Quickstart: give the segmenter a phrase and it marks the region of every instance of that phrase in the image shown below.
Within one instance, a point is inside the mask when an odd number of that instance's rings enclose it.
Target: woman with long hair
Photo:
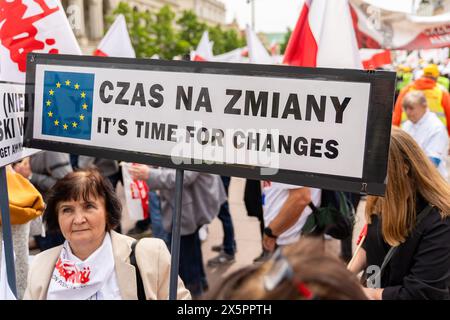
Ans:
[[[399,129],[393,128],[390,142],[386,191],[384,197],[368,196],[366,208],[366,218],[368,225],[367,236],[350,269],[357,274],[364,269],[370,284],[370,288],[364,288],[366,295],[372,299],[449,299],[450,271],[450,187],[411,136]]]

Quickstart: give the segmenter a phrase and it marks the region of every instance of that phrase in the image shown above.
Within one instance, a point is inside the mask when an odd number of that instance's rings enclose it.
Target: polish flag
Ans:
[[[275,64],[272,58],[253,30],[247,25],[246,30],[247,45],[248,49],[249,58],[251,63],[268,64]]]
[[[326,67],[362,69],[362,65],[358,50],[355,34],[352,22],[348,0],[306,0],[295,28],[291,36],[285,54],[283,63],[291,65],[310,67]]]
[[[125,17],[121,13],[113,23],[95,51],[93,55],[98,56],[121,57],[131,58],[135,58],[136,56],[129,35],[127,28]]]
[[[24,0],[8,1],[2,0],[0,3],[0,80],[22,83],[25,83],[26,62],[28,53],[33,52],[56,54],[72,54],[81,55],[81,50],[73,33],[63,8],[60,1],[54,0]]]
[[[392,63],[391,58],[391,54],[390,50],[376,49],[360,49],[360,56],[365,70],[366,69],[375,69],[384,65],[390,64]]]
[[[200,41],[195,51],[191,52],[191,60],[194,61],[210,61],[213,57],[213,43],[209,41],[209,38],[208,31],[205,31],[202,36]]]

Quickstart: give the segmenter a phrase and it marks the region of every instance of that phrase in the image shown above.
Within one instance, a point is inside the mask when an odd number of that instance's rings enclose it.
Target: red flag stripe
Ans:
[[[285,52],[283,63],[291,65],[310,67],[317,67],[317,59],[318,45],[311,30],[308,19],[309,15],[309,8],[307,2],[305,2],[295,28],[292,33]],[[304,45],[304,48],[300,47]]]
[[[107,57],[108,55],[99,49],[96,49],[93,54],[95,56],[100,56]]]
[[[374,54],[370,59],[361,61],[363,62],[364,69],[374,69],[382,66],[391,63],[391,54],[389,50],[385,50],[385,51],[378,53]]]

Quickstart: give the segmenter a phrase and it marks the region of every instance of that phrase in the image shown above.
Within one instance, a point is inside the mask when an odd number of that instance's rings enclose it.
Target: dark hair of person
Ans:
[[[122,205],[112,185],[109,180],[103,177],[97,169],[88,169],[86,170],[79,170],[69,173],[63,178],[57,181],[55,185],[50,190],[46,208],[44,212],[43,219],[47,226],[48,232],[56,232],[60,231],[58,219],[58,206],[62,201],[81,200],[87,201],[100,198],[104,199],[106,212],[106,231],[110,231],[120,224],[121,217]]]

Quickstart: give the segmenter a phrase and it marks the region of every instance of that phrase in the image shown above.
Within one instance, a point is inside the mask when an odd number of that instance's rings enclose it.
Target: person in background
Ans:
[[[130,262],[130,256],[134,239],[112,231],[120,221],[121,213],[121,204],[111,184],[96,169],[76,171],[59,180],[49,192],[44,218],[49,230],[60,230],[65,239],[63,245],[48,250],[37,255],[33,260],[30,270],[24,299],[43,300],[99,300],[138,299],[138,285],[136,279],[136,269]],[[162,240],[147,238],[138,242],[135,247],[135,256],[146,299],[152,300],[169,299],[170,266],[171,256]],[[178,279],[177,299],[190,299],[190,293],[185,288],[182,281]]]
[[[392,122],[393,125],[400,126],[401,122],[406,121],[407,118],[405,113],[402,113],[403,107],[403,99],[406,94],[411,91],[422,91],[427,99],[428,106],[431,112],[435,113],[447,129],[448,134],[450,135],[450,96],[447,90],[443,88],[437,83],[437,79],[439,76],[439,71],[437,66],[433,64],[429,64],[423,70],[423,76],[401,90],[395,104]]]
[[[308,205],[312,201],[315,206],[319,206],[321,191],[320,189],[311,188],[268,181],[264,181],[263,195],[264,222],[265,226],[263,240],[263,245],[266,250],[273,253],[278,245],[287,245],[298,241],[300,237],[302,228],[305,223],[308,216],[312,211]]]
[[[407,116],[408,120],[402,124],[402,128],[409,134],[410,134],[437,168],[441,175],[447,180],[448,176],[446,161],[448,152],[448,136],[446,128],[434,113],[430,112],[427,103],[424,93],[420,91],[411,91],[404,96],[403,103],[403,108]]]
[[[364,288],[366,295],[374,300],[405,300],[426,299],[449,300],[450,296],[449,286],[450,282],[450,187],[411,136],[402,130],[393,127],[389,149],[387,183],[384,197],[368,196],[366,207],[367,235],[361,248],[354,257],[350,270],[357,274],[362,270],[374,280],[372,287]],[[391,248],[396,251],[387,255]],[[383,272],[380,268],[385,265]]]
[[[335,256],[325,252],[325,246],[323,237],[303,237],[301,240],[285,247],[278,248],[272,257],[261,264],[255,264],[238,270],[227,276],[214,288],[202,298],[210,300],[319,300],[363,300],[367,299],[355,275],[348,271],[342,261]]]
[[[212,250],[220,253],[217,256],[209,260],[207,264],[212,267],[235,262],[236,244],[234,232],[234,228],[229,208],[229,203],[227,199],[222,205],[219,212],[218,217],[222,224],[224,236],[223,237],[223,242],[221,245],[213,246]],[[231,178],[226,176],[221,176],[222,181],[226,192],[227,198],[229,197],[229,187]]]
[[[211,222],[218,215],[220,206],[226,201],[226,195],[223,184],[219,176],[210,174],[190,171],[184,171],[182,203],[179,273],[185,284],[194,298],[199,297],[204,291],[208,289],[208,285],[203,264],[203,258],[199,233],[200,227]],[[129,172],[133,179],[146,180],[148,185],[151,190],[160,190],[160,194],[163,224],[166,232],[170,233],[171,240],[172,218],[174,213],[175,205],[176,170],[167,168],[151,168],[146,165],[134,165],[129,168]]]
[[[30,170],[28,164],[28,159],[23,160],[15,163],[10,166],[6,166],[6,174],[10,216],[11,229],[13,245],[17,292],[17,298],[22,300],[27,283],[27,276],[29,268],[29,246],[30,222],[40,218],[44,210],[45,205],[42,196],[39,192],[20,172],[26,173]],[[0,227],[0,244],[3,237],[3,231]],[[2,246],[0,245],[0,258],[2,255]],[[13,169],[17,168],[18,172]]]

